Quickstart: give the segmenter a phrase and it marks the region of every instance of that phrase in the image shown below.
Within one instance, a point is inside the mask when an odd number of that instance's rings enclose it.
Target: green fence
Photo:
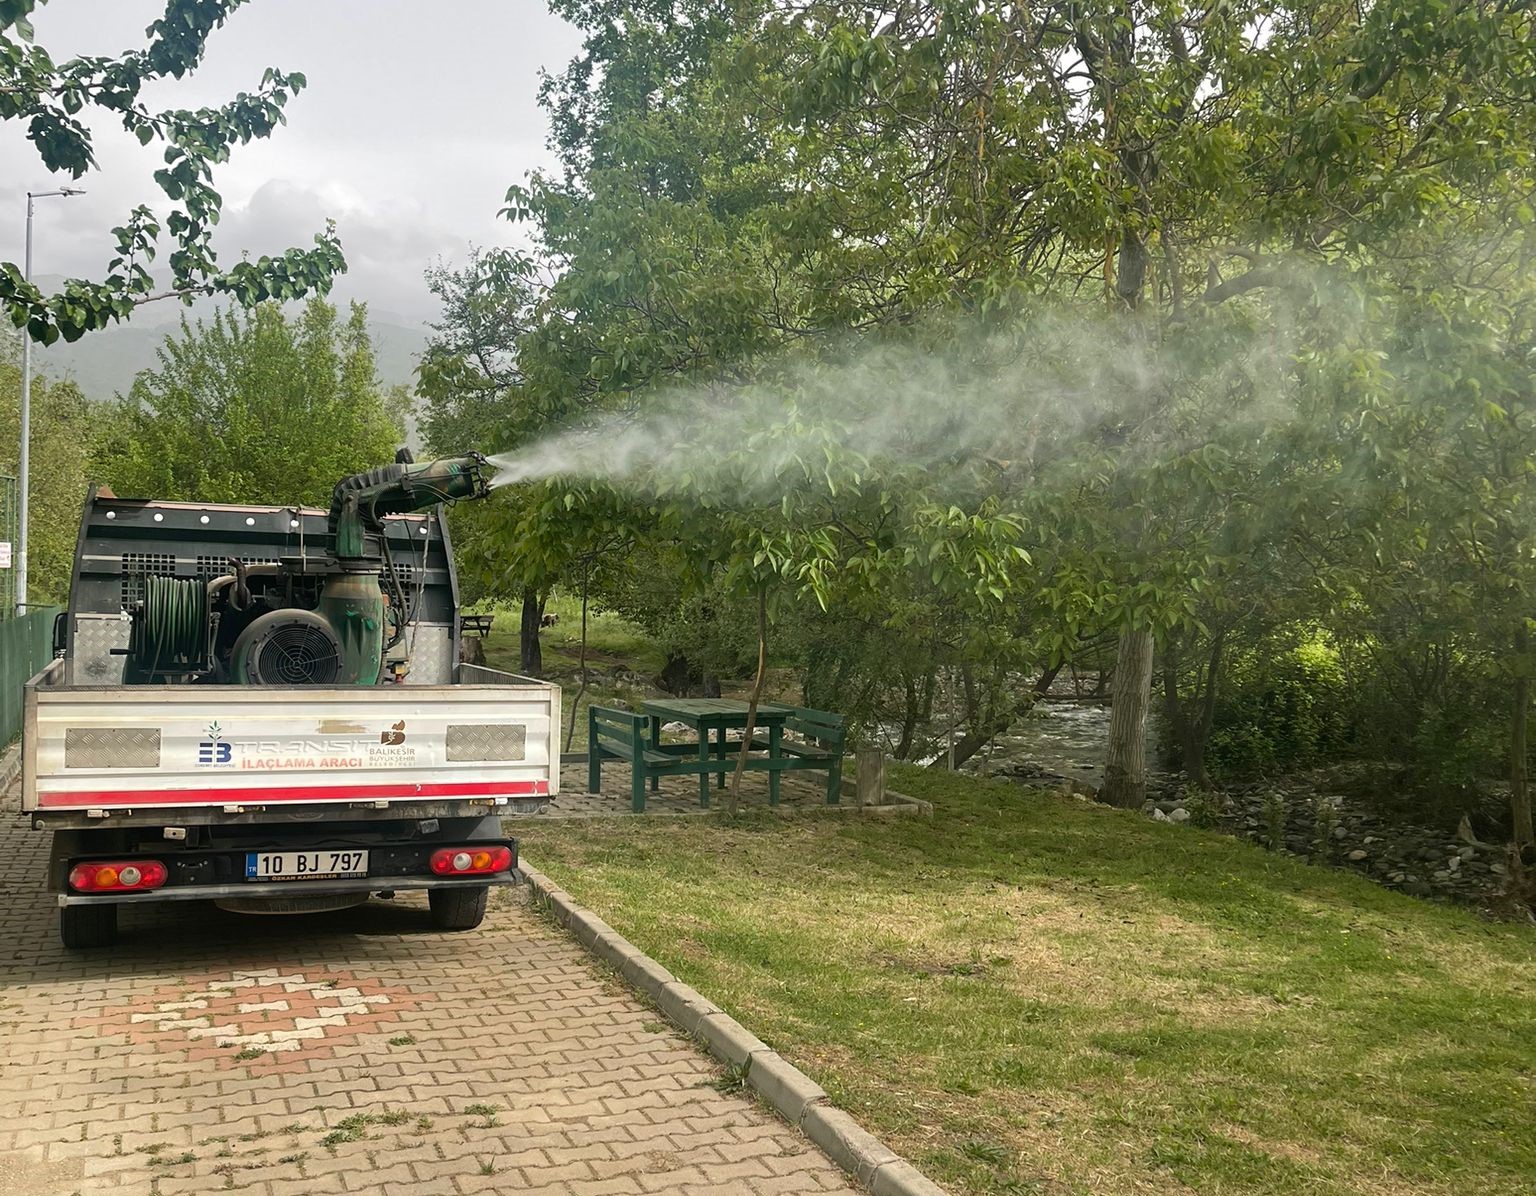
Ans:
[[[23,704],[23,689],[26,681],[42,669],[51,658],[52,629],[57,611],[51,607],[37,609],[19,617],[0,619],[0,749],[21,731]]]

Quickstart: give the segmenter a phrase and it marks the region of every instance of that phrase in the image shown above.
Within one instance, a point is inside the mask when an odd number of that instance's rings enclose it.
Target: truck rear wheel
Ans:
[[[486,912],[489,887],[485,886],[457,887],[430,889],[428,894],[432,920],[435,927],[442,930],[469,930],[479,926]]]
[[[117,908],[115,904],[66,905],[60,909],[60,935],[65,947],[71,949],[90,949],[113,945],[117,940],[118,927]]]

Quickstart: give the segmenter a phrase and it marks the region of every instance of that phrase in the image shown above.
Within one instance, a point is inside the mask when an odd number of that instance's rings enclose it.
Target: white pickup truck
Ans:
[[[480,477],[447,485],[440,470],[407,462],[342,481],[331,511],[131,500],[94,488],[86,501],[69,607],[55,632],[57,658],[26,686],[23,737],[23,809],[36,829],[53,833],[48,882],[60,905],[62,938],[72,948],[114,942],[121,904],[206,899],[240,912],[293,913],[337,909],[406,888],[426,888],[434,921],[442,929],[470,929],[482,920],[489,886],[514,879],[518,845],[502,832],[501,814],[537,811],[558,792],[560,692],[552,685],[460,662],[457,582],[439,502],[483,494]]]

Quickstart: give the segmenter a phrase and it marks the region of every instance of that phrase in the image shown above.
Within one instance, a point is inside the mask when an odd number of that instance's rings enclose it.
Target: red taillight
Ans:
[[[490,846],[470,846],[443,848],[436,851],[431,855],[430,866],[434,874],[446,876],[484,874],[508,870],[512,864],[512,851],[506,846],[494,845]]]
[[[156,860],[130,860],[126,861],[94,861],[77,864],[71,869],[68,879],[70,887],[77,891],[89,893],[133,891],[155,889],[165,884],[168,875],[165,864]]]

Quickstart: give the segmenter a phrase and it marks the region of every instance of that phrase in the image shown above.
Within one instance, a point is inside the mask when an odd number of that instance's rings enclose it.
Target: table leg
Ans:
[[[717,756],[722,762],[726,759],[728,754],[726,728],[722,726],[717,731]],[[717,789],[722,790],[726,788],[727,780],[725,771],[721,770],[717,775]]]
[[[701,764],[709,764],[711,748],[709,730],[708,725],[701,725],[699,731],[699,740],[698,757]],[[706,808],[710,805],[709,792],[709,770],[701,769],[699,776],[699,803],[701,807]]]
[[[601,781],[601,754],[597,726],[597,718],[589,705],[588,724],[588,793],[599,794]]]
[[[645,765],[642,753],[632,764],[631,789],[631,807],[633,813],[644,813],[646,801],[645,794]],[[643,753],[643,747],[637,747],[637,751]]]
[[[769,757],[771,766],[781,759],[782,724],[775,722],[769,729]],[[778,806],[780,798],[780,785],[781,771],[776,767],[770,767],[769,780],[770,806]]]
[[[659,750],[661,721],[659,716],[651,716],[650,721],[650,739],[652,748]],[[659,792],[659,775],[652,774],[651,785],[652,792]]]

